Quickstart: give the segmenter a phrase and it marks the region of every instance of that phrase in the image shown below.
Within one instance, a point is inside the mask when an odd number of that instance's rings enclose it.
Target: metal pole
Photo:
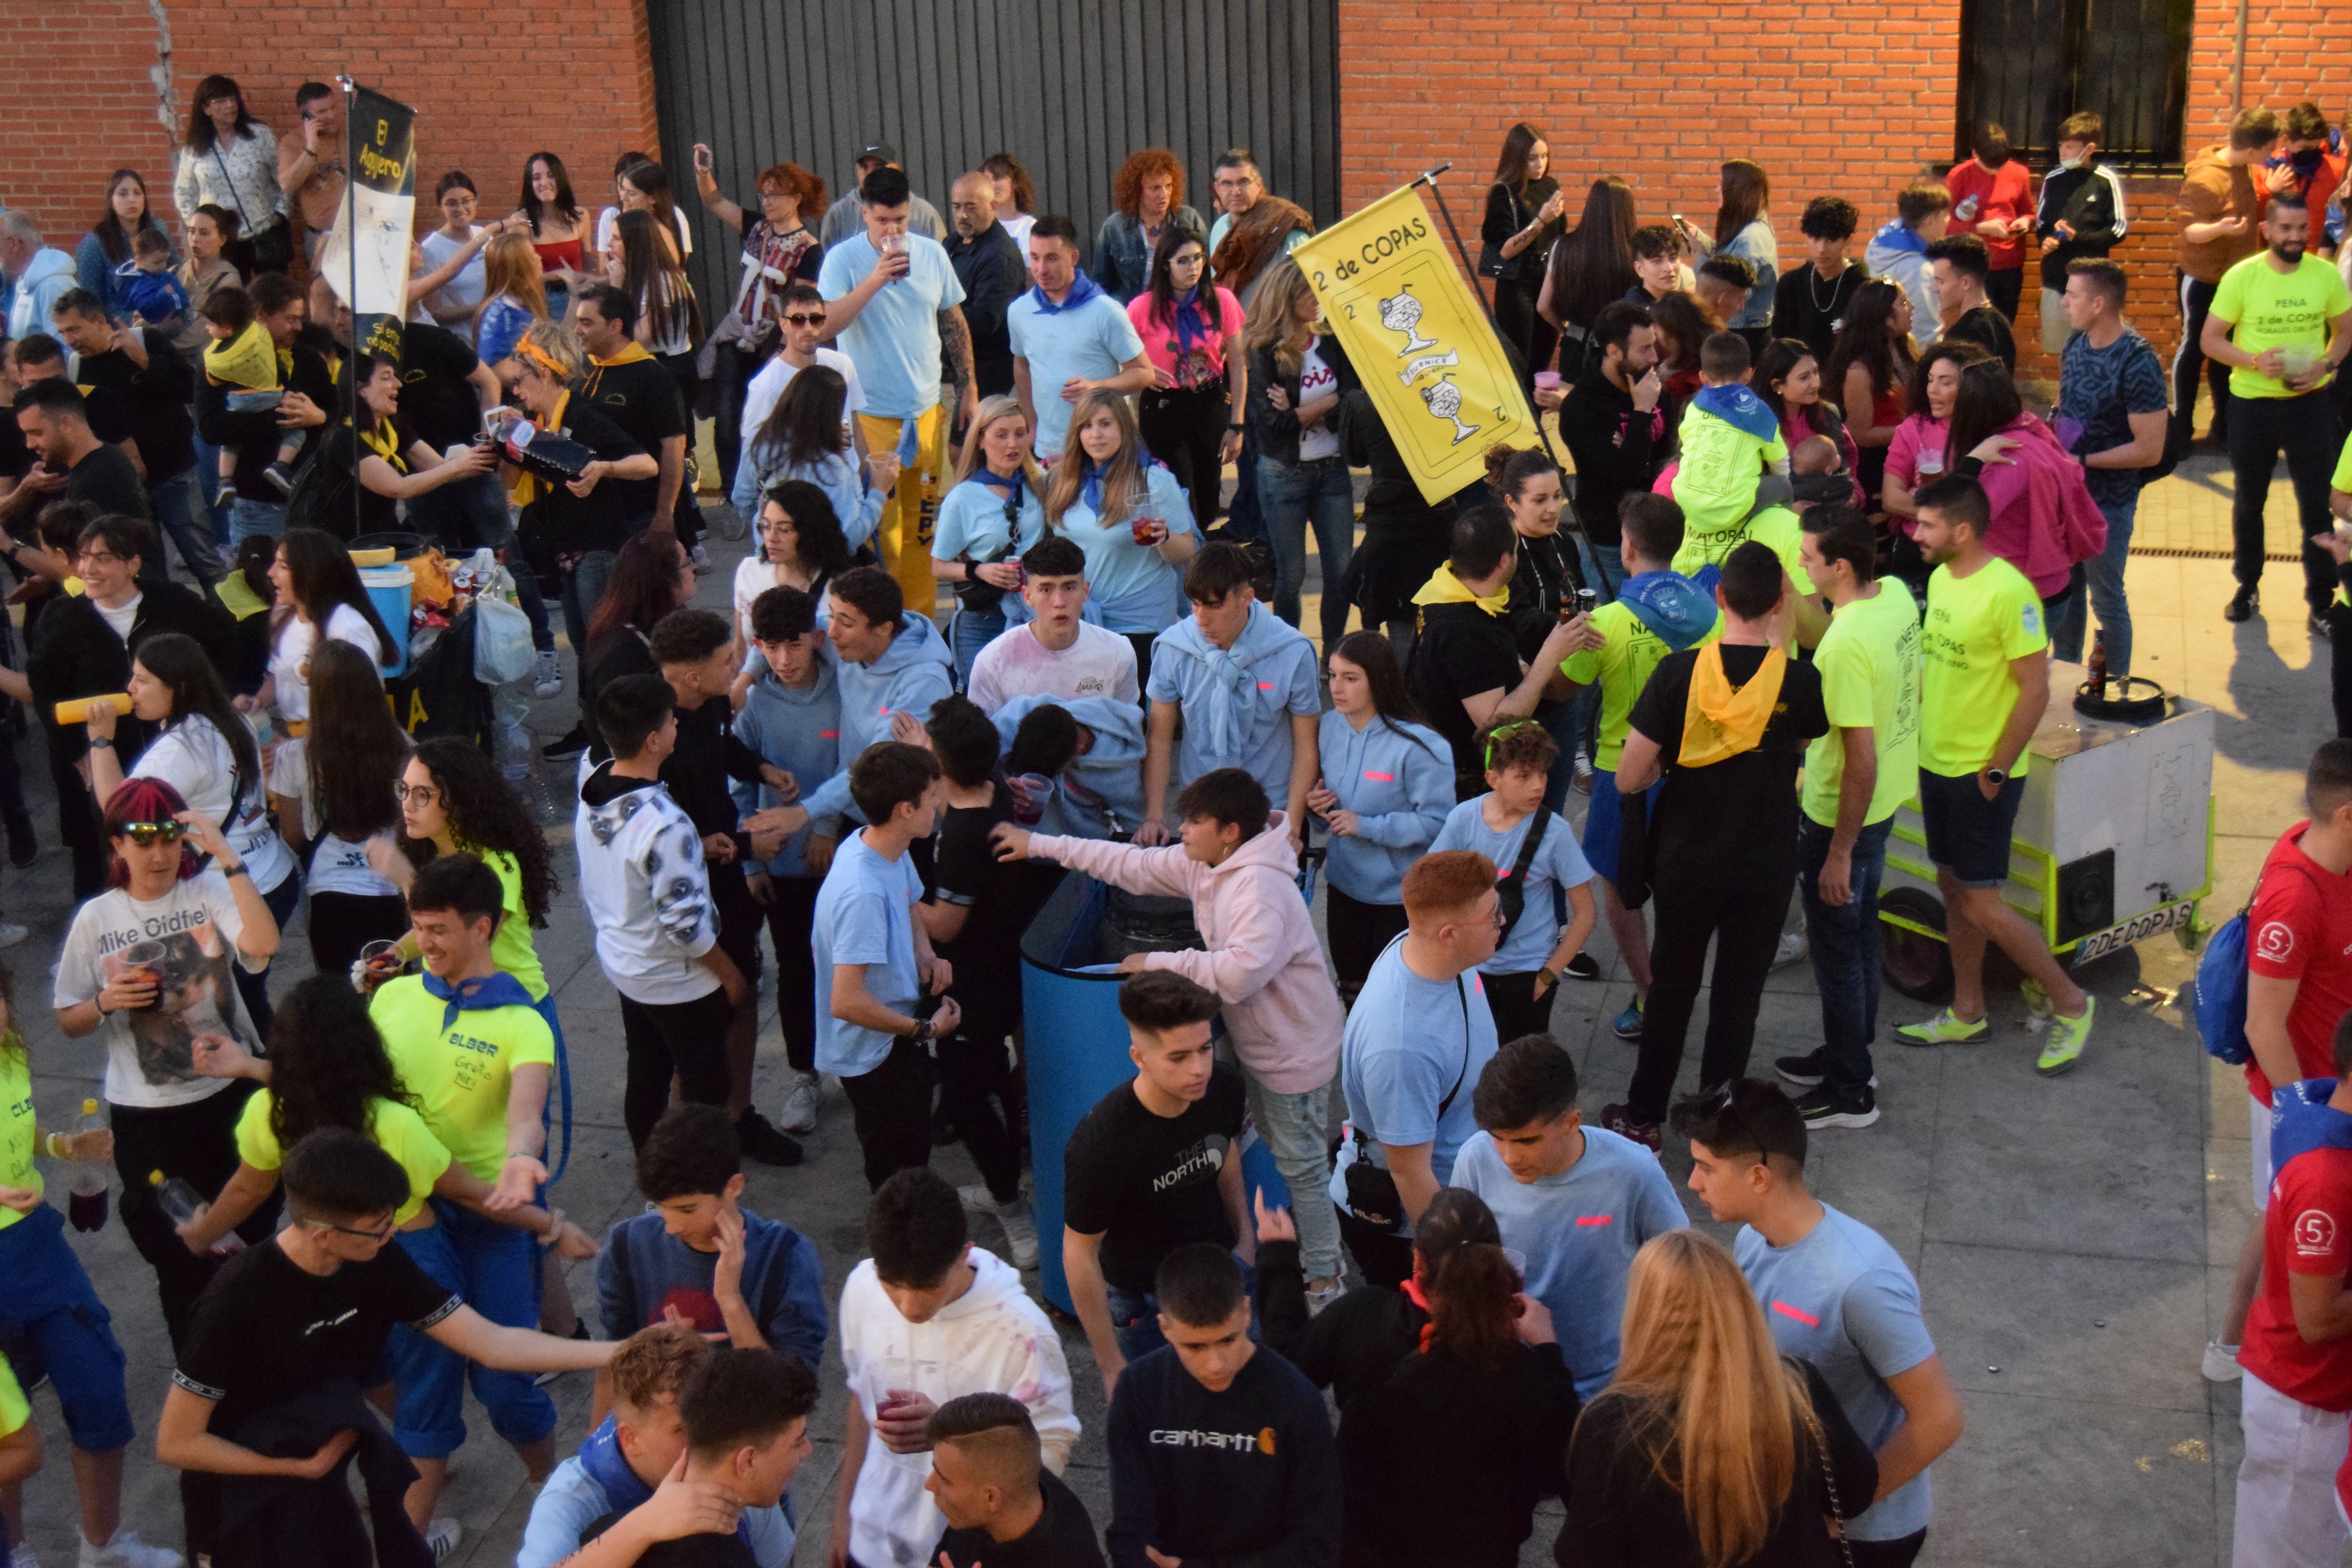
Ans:
[[[345,112],[344,169],[346,183],[345,207],[349,268],[349,291],[343,301],[351,315],[352,342],[348,347],[338,380],[352,406],[352,539],[360,538],[363,524],[360,469],[363,449],[357,438],[357,357],[358,352],[357,267],[358,244],[355,172],[357,165],[353,139],[357,127],[352,111],[356,89],[355,82],[348,73],[335,79],[343,95]]]
[[[1517,355],[1503,334],[1458,231],[1438,185],[1438,176],[1451,170],[1450,161],[1423,173],[1409,184],[1409,187],[1426,185],[1434,200],[1464,269],[1472,277],[1475,293],[1499,343],[1505,348],[1507,360],[1516,363]],[[1543,422],[1541,409],[1531,409],[1539,437],[1556,466],[1561,466],[1557,450]]]

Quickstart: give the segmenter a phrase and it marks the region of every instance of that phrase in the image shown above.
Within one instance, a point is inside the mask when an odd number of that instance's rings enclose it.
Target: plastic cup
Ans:
[[[1562,378],[1559,373],[1553,371],[1539,371],[1533,374],[1533,385],[1539,390],[1558,390],[1562,384]]]
[[[1146,516],[1140,516],[1134,519],[1131,525],[1131,532],[1134,542],[1142,546],[1151,546],[1157,542],[1162,524],[1160,519]]]
[[[1045,807],[1054,790],[1054,781],[1046,776],[1031,773],[1014,774],[1008,782],[1013,787],[1015,822],[1025,828],[1034,826],[1042,818]]]

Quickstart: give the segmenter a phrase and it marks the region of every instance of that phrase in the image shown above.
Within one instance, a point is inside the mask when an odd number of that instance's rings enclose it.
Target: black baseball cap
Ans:
[[[855,163],[861,163],[870,161],[877,161],[883,163],[896,165],[899,161],[899,155],[894,147],[887,143],[875,143],[861,150],[856,156]]]

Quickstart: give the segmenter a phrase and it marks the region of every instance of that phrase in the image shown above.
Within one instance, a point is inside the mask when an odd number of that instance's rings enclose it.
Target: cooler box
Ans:
[[[1127,1027],[1118,1011],[1117,963],[1132,952],[1171,945],[1199,945],[1162,941],[1168,910],[1138,907],[1184,901],[1131,899],[1087,876],[1069,872],[1023,939],[1024,1048],[1042,1288],[1050,1303],[1075,1313],[1062,1263],[1064,1149],[1077,1122],[1108,1092],[1134,1079]],[[1248,1186],[1264,1190],[1269,1206],[1289,1206],[1290,1197],[1267,1150],[1253,1137],[1243,1152]],[[1134,913],[1156,929],[1139,938]]]
[[[394,647],[393,662],[383,668],[383,674],[388,679],[405,674],[408,667],[409,626],[414,574],[407,564],[397,563],[387,566],[365,568],[360,570],[360,578],[387,631],[391,633]]]

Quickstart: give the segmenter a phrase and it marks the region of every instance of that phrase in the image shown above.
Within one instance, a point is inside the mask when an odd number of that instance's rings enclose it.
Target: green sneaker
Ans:
[[[1985,1018],[1969,1021],[1959,1019],[1948,1006],[1935,1017],[1924,1023],[1898,1026],[1895,1032],[1897,1039],[1906,1046],[1927,1047],[1948,1043],[1964,1043],[1980,1040],[1988,1034],[1989,1025]]]
[[[2052,1017],[2046,1044],[2037,1058],[2036,1070],[2046,1076],[2053,1076],[2069,1070],[2076,1065],[2087,1043],[2093,1025],[2095,1011],[2095,999],[2085,994],[2083,1014],[2071,1019],[2059,1015]]]

